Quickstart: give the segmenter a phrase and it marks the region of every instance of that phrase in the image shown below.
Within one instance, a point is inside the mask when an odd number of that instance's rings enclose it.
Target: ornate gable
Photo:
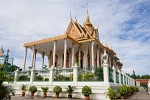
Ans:
[[[74,22],[72,19],[71,17],[71,19],[66,32],[65,34],[66,34],[74,39],[79,42],[80,42],[87,40],[86,41],[93,39],[95,39],[99,40],[99,38],[98,29],[95,29],[90,21],[90,19],[88,15],[87,16],[86,20],[83,26],[78,23],[77,19],[76,18]]]
[[[74,39],[79,38],[81,35],[80,31],[78,30],[74,22],[71,20],[67,29],[66,34],[73,38]]]

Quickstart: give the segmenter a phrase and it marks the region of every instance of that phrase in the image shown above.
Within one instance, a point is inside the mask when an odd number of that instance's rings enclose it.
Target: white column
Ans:
[[[122,84],[121,81],[121,74],[120,70],[118,70],[119,74],[119,83]]]
[[[95,66],[94,65],[94,41],[92,41],[91,46],[92,59],[92,70],[93,70]]]
[[[34,65],[33,66],[35,70],[36,62],[36,58],[37,50],[34,50]]]
[[[99,56],[100,52],[99,51],[99,47],[97,45],[97,67],[99,67],[100,66],[99,61]]]
[[[54,41],[53,54],[53,67],[52,65],[53,68],[57,66],[55,66],[55,62],[56,56],[55,58],[56,54],[56,41]]]
[[[35,67],[34,66],[34,61],[35,49],[35,44],[32,49],[32,61],[31,68]]]
[[[26,64],[27,52],[27,47],[25,47],[25,51],[24,60],[24,66],[23,71],[25,71]]]
[[[66,68],[66,63],[67,51],[67,39],[64,39],[64,64],[63,68]]]
[[[69,48],[69,67],[73,67],[72,64],[72,50],[73,49]]]
[[[124,73],[122,73],[123,77],[123,84],[125,84],[125,82],[124,79],[125,81],[124,74]]]
[[[114,82],[116,85],[116,70],[113,65],[113,70]]]
[[[81,48],[79,46],[79,59],[78,57],[79,61],[79,68],[81,68]]]
[[[51,60],[52,51],[51,50],[48,56],[48,62],[49,68],[51,68],[51,64],[52,65],[50,60]],[[52,61],[52,63],[53,63],[53,62]]]
[[[105,83],[109,83],[109,72],[108,65],[103,65],[103,71],[104,81]]]
[[[72,43],[72,68],[74,65],[74,43]]]
[[[73,66],[73,81],[74,85],[77,85],[78,75],[78,71],[77,70],[78,66]]]
[[[55,68],[49,68],[49,84],[52,85],[53,83],[53,69]]]
[[[45,53],[43,51],[42,56],[42,69],[43,71],[44,63],[44,57]]]
[[[34,80],[34,75],[35,75],[33,67],[31,70],[30,83],[32,84]]]
[[[14,82],[15,84],[17,82],[18,76],[18,70],[19,72],[18,67],[16,71],[15,70]]]
[[[125,74],[126,86],[127,84],[127,74]]]

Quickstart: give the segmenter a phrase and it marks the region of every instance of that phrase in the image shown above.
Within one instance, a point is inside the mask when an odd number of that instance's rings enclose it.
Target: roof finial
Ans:
[[[71,10],[70,12],[70,18],[72,21]]]
[[[88,10],[88,0],[87,1],[87,11],[86,20],[84,25],[92,26],[91,22],[90,21]]]
[[[87,1],[87,17],[89,17],[88,8],[88,0]]]

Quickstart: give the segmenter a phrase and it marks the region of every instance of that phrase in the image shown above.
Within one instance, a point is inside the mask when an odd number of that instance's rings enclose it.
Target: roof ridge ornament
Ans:
[[[88,0],[87,0],[87,4],[86,8],[87,8],[86,16],[86,20],[84,25],[87,26],[93,26],[90,21],[89,13],[88,8]]]
[[[71,10],[70,13],[70,20],[72,20]]]

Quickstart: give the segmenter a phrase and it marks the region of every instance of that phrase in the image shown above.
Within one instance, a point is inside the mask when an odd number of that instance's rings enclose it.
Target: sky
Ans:
[[[88,6],[90,19],[94,26],[99,28],[99,32],[100,40],[103,44],[106,44],[114,50],[117,54],[123,64],[123,72],[132,74],[133,70],[134,70],[136,74],[140,74],[141,75],[146,74],[150,74],[150,0],[88,0]],[[10,57],[14,57],[14,64],[20,66],[21,68],[23,67],[24,49],[23,44],[29,42],[37,40],[56,36],[64,34],[65,31],[70,20],[70,12],[73,19],[76,17],[79,23],[82,24],[84,23],[86,16],[86,0],[0,0],[0,45],[2,45],[6,53],[6,49],[10,49]],[[27,64],[26,67],[31,66],[31,50],[28,50]],[[40,70],[41,66],[41,55],[37,55],[37,63],[36,65]]]

